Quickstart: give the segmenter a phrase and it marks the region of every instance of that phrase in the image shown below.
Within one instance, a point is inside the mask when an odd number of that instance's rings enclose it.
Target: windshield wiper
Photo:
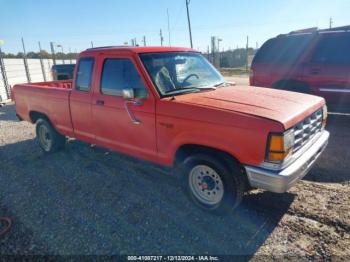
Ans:
[[[214,85],[215,88],[223,86],[227,84],[227,82],[223,81],[225,82],[222,82],[218,84]]]
[[[166,92],[164,93],[168,95],[179,93],[183,93],[195,91],[195,92],[199,92],[203,90],[216,90],[216,87],[181,87],[183,88],[179,88],[172,90],[170,90]]]
[[[200,88],[192,87],[181,87],[183,88],[179,88],[167,91],[164,93],[168,95],[168,94],[172,95],[171,94],[181,93],[195,91],[200,91]]]

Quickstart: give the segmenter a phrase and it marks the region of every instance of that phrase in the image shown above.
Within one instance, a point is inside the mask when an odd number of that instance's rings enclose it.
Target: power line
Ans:
[[[172,28],[171,31],[173,31],[178,24],[180,18],[180,14],[181,15],[183,11],[185,6],[182,4],[181,5],[177,14],[175,21],[175,23],[174,23]]]

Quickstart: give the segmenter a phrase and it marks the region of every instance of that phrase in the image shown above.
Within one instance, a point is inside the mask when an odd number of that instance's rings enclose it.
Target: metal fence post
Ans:
[[[50,42],[51,52],[54,66],[55,64],[56,66],[56,60],[54,46],[53,42]]]
[[[0,49],[0,68],[5,89],[7,97],[7,99],[10,99],[10,86],[9,86],[7,77],[6,73],[5,66],[2,53],[1,46]]]
[[[69,46],[69,56],[70,64],[72,64],[72,56],[71,49]]]
[[[23,38],[22,38],[23,54],[23,58],[25,70],[26,71],[27,81],[29,83],[31,83],[31,81],[29,69],[28,65],[27,60],[26,52]]]
[[[42,56],[42,50],[40,41],[38,42],[39,48],[39,55],[41,67],[42,72],[44,81],[46,82],[47,81],[46,78],[45,70],[43,61]]]

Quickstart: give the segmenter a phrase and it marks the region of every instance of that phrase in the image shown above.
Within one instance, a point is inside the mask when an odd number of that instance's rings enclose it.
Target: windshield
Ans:
[[[141,54],[140,57],[158,91],[162,97],[166,96],[192,92],[196,92],[201,91],[201,89],[213,88],[225,82],[224,79],[218,71],[199,53],[183,52],[172,52],[170,53],[153,53]]]

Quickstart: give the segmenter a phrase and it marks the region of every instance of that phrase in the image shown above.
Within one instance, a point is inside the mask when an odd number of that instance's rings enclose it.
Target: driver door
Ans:
[[[97,144],[128,154],[148,160],[152,160],[156,155],[155,114],[155,102],[151,93],[147,90],[146,85],[139,72],[132,57],[124,56],[111,55],[102,57],[99,68],[101,77],[100,82],[96,81],[97,85],[94,93],[92,111],[95,133]],[[134,100],[129,101],[123,98],[123,89],[133,89],[135,96]]]

